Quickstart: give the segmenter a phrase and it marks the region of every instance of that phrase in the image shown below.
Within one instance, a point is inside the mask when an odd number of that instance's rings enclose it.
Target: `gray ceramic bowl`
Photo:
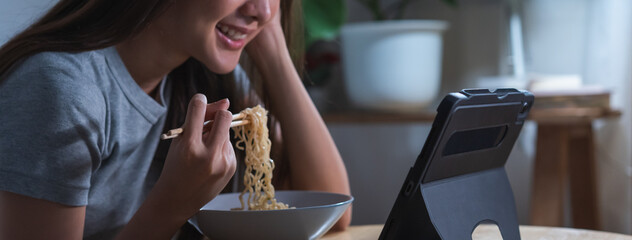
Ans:
[[[213,240],[236,239],[276,239],[280,240],[287,239],[316,239],[325,234],[342,215],[353,200],[351,196],[340,194],[309,191],[276,191],[275,196],[277,200],[296,208],[292,209],[263,211],[230,211],[231,208],[240,207],[239,193],[221,194],[203,207],[190,221],[195,226],[205,235]]]

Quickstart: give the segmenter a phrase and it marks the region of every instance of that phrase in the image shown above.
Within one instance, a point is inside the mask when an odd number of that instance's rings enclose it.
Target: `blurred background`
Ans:
[[[532,91],[536,97],[536,104],[506,164],[521,224],[590,228],[632,234],[632,120],[629,115],[632,110],[632,47],[632,1],[618,0],[410,0],[303,0],[307,39],[306,52],[307,67],[305,85],[326,122],[342,155],[348,170],[353,194],[355,198],[352,224],[384,224],[408,171],[421,150],[431,126],[435,108],[445,94],[467,88],[491,88],[510,87]],[[0,45],[54,4],[55,0],[3,0],[0,10]]]
[[[355,197],[353,224],[375,224],[384,223],[407,173],[419,154],[429,132],[434,110],[445,94],[467,88],[489,88],[512,87],[532,91],[536,97],[536,104],[506,164],[506,168],[514,192],[520,223],[526,224],[588,228],[631,234],[632,230],[632,158],[631,151],[631,63],[632,2],[613,0],[484,0],[450,1],[441,0],[389,1],[349,0],[315,6],[304,4],[308,34],[316,38],[307,45],[308,75],[306,84],[315,102],[321,111],[344,159],[349,172],[352,190]],[[333,35],[321,34],[323,28],[335,29],[341,6],[344,10],[342,26]],[[382,11],[387,12],[385,20],[379,20],[371,6],[377,1]],[[321,16],[330,20],[326,26],[310,24],[309,20]],[[394,12],[403,4],[402,16],[398,18]],[[407,69],[413,69],[412,74],[402,74]],[[403,22],[401,26],[385,26]],[[429,100],[418,95],[433,96]],[[425,20],[415,24],[410,20]]]

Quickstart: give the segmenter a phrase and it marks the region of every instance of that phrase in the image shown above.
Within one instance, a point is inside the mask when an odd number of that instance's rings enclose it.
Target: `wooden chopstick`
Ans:
[[[246,115],[242,113],[240,113],[232,115],[232,120],[233,120],[230,125],[231,129],[233,127],[245,125],[249,123],[249,121],[245,119]],[[184,128],[175,128],[177,129],[172,129],[161,135],[161,140],[170,139],[177,137],[184,132]],[[209,120],[203,123],[204,126],[203,129],[204,132],[207,131],[210,126],[210,123],[214,122],[213,121],[213,120]]]

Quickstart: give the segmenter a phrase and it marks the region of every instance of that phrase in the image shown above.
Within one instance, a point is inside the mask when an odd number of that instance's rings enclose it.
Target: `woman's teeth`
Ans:
[[[221,24],[217,24],[217,28],[225,35],[231,39],[234,40],[240,40],[245,38],[247,34],[243,34],[230,28],[227,26]]]

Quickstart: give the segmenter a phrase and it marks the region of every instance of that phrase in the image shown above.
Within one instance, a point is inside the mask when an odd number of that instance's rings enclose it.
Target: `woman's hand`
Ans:
[[[143,204],[129,223],[118,236],[121,239],[158,239],[171,237],[186,220],[198,212],[201,207],[219,194],[233,175],[236,168],[235,154],[229,138],[229,130],[232,116],[228,109],[229,103],[227,99],[208,104],[205,96],[197,93],[190,101],[184,126],[184,132],[177,138],[172,141],[161,176]],[[203,134],[203,122],[209,119],[215,119],[209,132]],[[151,231],[145,231],[141,229],[154,229]]]
[[[218,195],[233,175],[236,167],[235,153],[229,138],[229,132],[232,116],[228,109],[229,103],[227,99],[208,104],[205,96],[197,93],[190,101],[184,126],[185,130],[182,135],[172,141],[161,176],[155,187],[162,197],[168,199],[168,203],[175,216],[187,218],[194,214],[206,203]],[[209,132],[203,134],[203,126],[204,120],[215,119]]]
[[[272,17],[270,21],[263,23],[264,27],[250,43],[246,47],[246,52],[255,62],[259,66],[269,60],[276,60],[272,58],[289,51],[287,51],[286,41],[281,23],[280,13],[278,4],[275,11],[273,11],[274,16]]]

